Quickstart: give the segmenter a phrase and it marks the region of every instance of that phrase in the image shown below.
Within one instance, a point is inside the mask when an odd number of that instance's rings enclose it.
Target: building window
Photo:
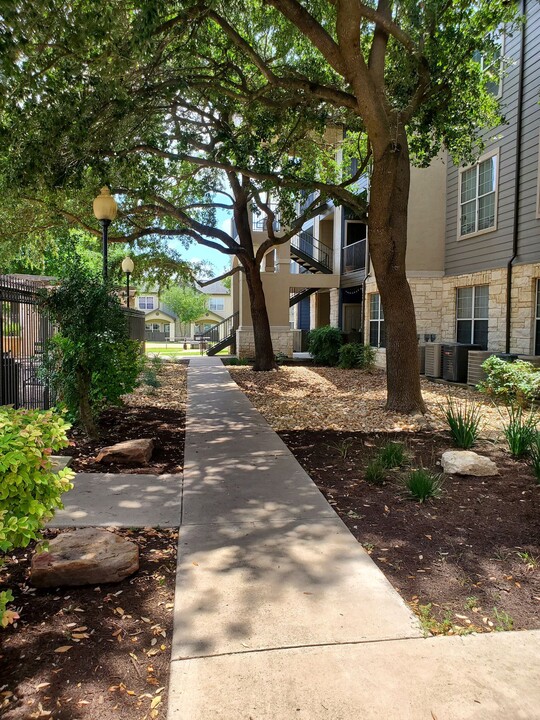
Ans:
[[[209,310],[212,311],[223,311],[224,309],[224,300],[221,298],[210,298],[209,301]]]
[[[144,310],[153,310],[155,306],[154,305],[154,296],[142,296],[138,298],[139,309]]]
[[[460,198],[459,209],[460,214],[459,223],[459,236],[463,237],[477,233],[493,230],[496,226],[496,216],[498,173],[498,154],[494,153],[490,157],[483,158],[473,167],[460,170],[459,194]]]
[[[379,293],[370,294],[370,330],[369,334],[370,340],[370,345],[376,347],[386,347],[385,327],[383,310]]]
[[[535,336],[534,355],[540,355],[540,279],[536,281],[536,299],[535,322]]]
[[[472,57],[480,64],[481,70],[485,78],[485,85],[487,92],[497,98],[501,97],[502,91],[502,81],[504,69],[504,35],[502,27],[490,33],[490,39],[493,44],[490,50],[483,53],[476,51]]]
[[[459,288],[456,291],[456,338],[458,343],[473,344],[480,345],[482,349],[487,350],[488,342],[489,287],[488,285]]]

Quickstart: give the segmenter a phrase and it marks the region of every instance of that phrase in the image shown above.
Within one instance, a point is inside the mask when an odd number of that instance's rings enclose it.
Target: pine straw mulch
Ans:
[[[386,391],[384,372],[288,366],[271,373],[254,373],[245,367],[230,367],[232,376],[261,413],[279,434],[349,529],[420,618],[427,634],[457,634],[540,627],[540,490],[528,462],[511,458],[501,439],[504,412],[474,390],[422,380],[422,391],[429,410],[425,417],[402,416],[384,411]],[[440,475],[440,457],[452,444],[444,422],[444,407],[449,396],[458,404],[471,399],[480,404],[484,422],[482,436],[474,449],[495,461],[501,474],[484,478],[444,476],[442,496],[419,504],[406,496],[403,481],[412,467],[424,467]],[[404,468],[387,471],[380,486],[366,481],[366,467],[388,441],[401,442],[406,448],[408,459]]]

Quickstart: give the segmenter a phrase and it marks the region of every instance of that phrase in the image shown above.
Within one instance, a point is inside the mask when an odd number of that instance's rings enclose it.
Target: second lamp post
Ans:
[[[95,217],[99,220],[102,227],[102,242],[103,264],[103,278],[106,282],[108,274],[108,269],[107,265],[108,261],[108,228],[112,220],[114,220],[117,214],[117,204],[115,200],[112,196],[108,187],[106,186],[101,188],[100,196],[96,197],[93,203],[93,209]]]

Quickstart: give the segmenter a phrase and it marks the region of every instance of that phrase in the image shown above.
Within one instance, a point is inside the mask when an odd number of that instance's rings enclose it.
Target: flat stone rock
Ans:
[[[52,472],[58,472],[70,466],[74,458],[70,456],[59,456],[51,455],[50,459],[52,464]]]
[[[456,474],[479,477],[494,476],[499,474],[497,466],[491,459],[468,450],[450,450],[443,453],[441,460],[442,470],[447,474]]]
[[[139,566],[139,549],[137,544],[109,531],[99,528],[85,528],[61,534],[48,543],[48,550],[34,554],[32,560],[30,582],[37,587],[75,586],[119,582],[138,570]]]
[[[152,439],[139,439],[125,441],[114,445],[102,448],[96,458],[96,462],[110,463],[131,465],[132,464],[143,465],[148,463],[152,455],[154,447],[154,443]]]

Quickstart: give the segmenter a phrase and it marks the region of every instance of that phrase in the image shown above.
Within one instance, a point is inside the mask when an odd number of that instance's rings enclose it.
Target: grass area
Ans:
[[[146,354],[151,356],[156,355],[160,357],[169,358],[194,357],[203,354],[199,348],[184,350],[183,343],[173,344],[175,343],[168,343],[146,342]],[[226,348],[218,353],[218,355],[229,355],[230,351]]]

